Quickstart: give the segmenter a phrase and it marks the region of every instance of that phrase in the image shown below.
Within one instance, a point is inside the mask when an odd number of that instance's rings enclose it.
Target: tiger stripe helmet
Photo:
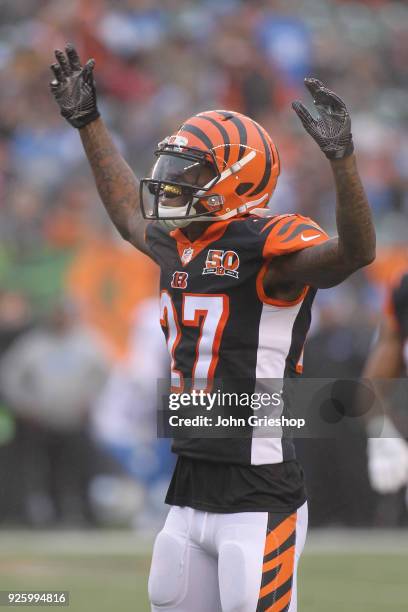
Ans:
[[[281,169],[277,150],[270,136],[257,122],[240,113],[224,110],[212,110],[197,114],[183,123],[177,132],[160,143],[155,153],[158,158],[152,172],[152,176],[141,181],[141,197],[142,211],[145,218],[164,220],[169,227],[185,226],[192,221],[224,220],[237,215],[247,214],[251,209],[266,207],[273,193]],[[155,197],[149,211],[143,192],[145,186]]]

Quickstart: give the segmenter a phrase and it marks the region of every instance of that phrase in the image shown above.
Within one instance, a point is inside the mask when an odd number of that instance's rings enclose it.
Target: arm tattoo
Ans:
[[[142,216],[139,205],[138,181],[131,169],[118,151],[101,119],[98,119],[80,130],[81,139],[95,178],[97,189],[103,203],[112,221],[123,238],[127,240],[144,253],[148,254],[148,249],[145,243],[144,234],[147,222]]]
[[[296,253],[277,258],[271,262],[271,268],[276,281],[288,280],[297,281],[317,287],[329,287],[337,285],[358,269],[372,262],[375,256],[375,232],[370,209],[358,172],[354,155],[331,163],[336,185],[337,197],[336,216],[338,237],[330,240],[325,243],[305,249]]]
[[[370,209],[356,165],[355,157],[351,156],[342,162],[333,162],[332,166],[336,184],[337,196],[336,216],[339,239],[339,245],[340,255],[346,260],[356,265],[356,268],[366,265],[374,259],[376,238]]]

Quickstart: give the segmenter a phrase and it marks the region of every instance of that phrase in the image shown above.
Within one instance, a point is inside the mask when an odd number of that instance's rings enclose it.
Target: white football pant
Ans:
[[[308,519],[307,502],[292,514],[253,512],[227,514],[207,513],[190,508],[172,506],[163,529],[156,538],[149,581],[149,594],[152,612],[172,611],[177,612],[296,612],[296,575],[299,559],[305,543]]]

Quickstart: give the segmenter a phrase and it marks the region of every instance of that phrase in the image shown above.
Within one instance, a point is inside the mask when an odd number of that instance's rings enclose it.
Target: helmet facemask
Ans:
[[[219,179],[220,175],[214,155],[211,151],[206,151],[193,147],[181,146],[164,141],[155,152],[157,159],[149,178],[145,178],[140,181],[140,197],[142,213],[145,219],[162,221],[167,227],[183,227],[195,220],[207,220],[208,216],[219,211],[223,205],[223,197],[210,192]]]

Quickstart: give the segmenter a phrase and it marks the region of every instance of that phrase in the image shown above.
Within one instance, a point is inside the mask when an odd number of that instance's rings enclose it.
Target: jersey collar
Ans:
[[[183,266],[187,265],[203,250],[213,242],[221,238],[225,232],[230,223],[241,219],[230,219],[212,223],[196,240],[190,241],[180,229],[178,228],[170,232],[170,236],[176,240],[177,248],[180,259]],[[187,260],[183,262],[183,255],[187,248],[192,250]]]

